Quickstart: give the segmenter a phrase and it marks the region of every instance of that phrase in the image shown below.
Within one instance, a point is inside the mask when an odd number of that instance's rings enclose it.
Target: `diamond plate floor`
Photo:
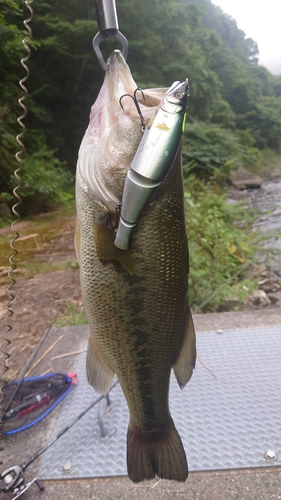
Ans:
[[[281,326],[274,327],[224,331],[221,335],[215,331],[197,334],[197,348],[199,357],[193,377],[184,390],[179,390],[174,375],[171,379],[170,398],[171,413],[182,439],[186,452],[190,471],[198,471],[243,468],[281,465]],[[106,407],[104,400],[92,409],[45,452],[41,459],[38,476],[42,479],[95,477],[126,475],[126,435],[128,420],[128,410],[121,388],[118,384],[110,393],[112,408],[102,419],[106,434],[102,438],[97,421],[98,412],[103,413]],[[99,396],[86,382],[85,373],[85,354],[81,354],[78,365],[79,384],[62,404],[61,410],[53,431],[54,437],[84,409]],[[273,462],[265,458],[266,450],[274,450],[277,457]],[[63,467],[71,465],[71,469],[65,473]]]

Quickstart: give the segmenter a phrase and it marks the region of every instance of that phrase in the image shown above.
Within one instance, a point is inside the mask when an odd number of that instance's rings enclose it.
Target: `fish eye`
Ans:
[[[183,92],[176,92],[175,95],[176,98],[181,99],[183,98],[184,94]]]

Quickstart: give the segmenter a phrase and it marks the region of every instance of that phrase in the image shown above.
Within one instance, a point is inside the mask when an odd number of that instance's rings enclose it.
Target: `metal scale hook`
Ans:
[[[125,60],[126,60],[128,52],[128,42],[126,38],[119,30],[115,0],[95,0],[96,13],[99,31],[93,40],[93,47],[98,58],[103,68],[106,72],[108,69],[108,65],[105,61],[102,54],[100,49],[100,45],[105,39],[109,37],[113,38],[117,41],[122,45],[122,53]]]

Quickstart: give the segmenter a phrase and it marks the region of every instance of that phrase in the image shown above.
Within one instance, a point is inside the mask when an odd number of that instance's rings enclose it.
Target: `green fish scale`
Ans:
[[[158,192],[155,200],[148,206],[134,232],[131,250],[135,268],[133,276],[123,269],[116,271],[111,261],[101,262],[97,257],[95,240],[91,228],[94,222],[102,220],[107,212],[81,189],[77,200],[79,221],[81,230],[81,283],[86,312],[92,333],[107,363],[117,375],[128,403],[132,424],[144,432],[152,428],[160,429],[166,425],[169,416],[168,395],[170,371],[178,356],[184,335],[187,298],[188,261],[183,202],[183,191],[180,158],[178,158]]]

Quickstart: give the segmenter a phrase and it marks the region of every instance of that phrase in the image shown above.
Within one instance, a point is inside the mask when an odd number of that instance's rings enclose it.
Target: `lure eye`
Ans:
[[[182,92],[177,92],[176,91],[175,96],[177,99],[182,99],[184,97],[184,93]]]

